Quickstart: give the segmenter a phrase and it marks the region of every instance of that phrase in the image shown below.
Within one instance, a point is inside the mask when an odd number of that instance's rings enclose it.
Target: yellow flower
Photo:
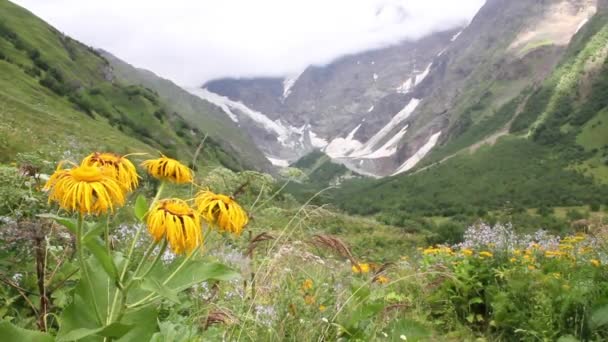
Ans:
[[[479,253],[480,258],[484,258],[489,257],[487,258],[493,257],[493,254],[491,252],[487,251],[483,251]]]
[[[193,178],[191,170],[186,166],[182,164],[178,161],[167,157],[163,155],[161,158],[148,160],[144,161],[141,165],[146,168],[147,172],[154,177],[161,180],[169,181],[175,183],[188,183],[192,182]]]
[[[244,228],[247,224],[249,219],[247,214],[235,200],[228,196],[218,194],[205,190],[198,193],[195,202],[197,208],[197,212],[208,222],[217,226],[219,230],[240,235]]]
[[[147,223],[148,229],[155,241],[159,241],[165,238],[174,253],[179,254],[192,251],[202,243],[202,234],[199,216],[190,208],[186,202],[180,199],[166,199],[157,202],[152,208],[148,214]]]
[[[312,279],[306,279],[302,284],[301,288],[305,291],[313,288],[313,283]]]
[[[522,252],[520,251],[522,250],[516,249],[513,251],[513,254],[517,256],[521,255]]]
[[[514,263],[518,260],[515,258],[510,258],[510,260],[508,260],[512,263]]]
[[[462,254],[466,256],[472,256],[474,252],[473,251],[473,250],[466,248],[465,248],[461,250]]]
[[[305,295],[304,298],[304,300],[307,305],[311,305],[315,304],[316,300],[314,296],[310,295]]]
[[[109,211],[113,211],[115,205],[123,205],[125,200],[123,190],[120,185],[113,177],[97,167],[81,166],[68,170],[62,169],[61,163],[55,172],[49,179],[43,189],[50,191],[49,196],[49,202],[54,201],[58,203],[63,209],[70,211],[77,211],[83,214],[101,214]]]
[[[440,249],[438,248],[430,247],[423,250],[423,252],[424,255],[434,255],[438,253],[439,253]]]
[[[550,274],[556,279],[560,279],[561,278],[561,274],[559,273],[553,272],[555,273]]]
[[[362,274],[369,273],[370,269],[370,267],[368,263],[358,263],[360,264],[353,265],[351,268],[352,272],[357,274],[362,273]]]
[[[380,276],[375,277],[373,281],[380,284],[387,284],[390,280],[389,278],[383,275],[378,275]]]
[[[594,267],[599,267],[601,266],[601,262],[597,259],[591,259],[590,262]]]
[[[561,251],[545,251],[545,257],[550,258],[558,257],[558,258],[566,255],[567,254]]]
[[[130,160],[122,156],[112,153],[103,153],[95,152],[84,158],[81,164],[83,166],[93,166],[107,168],[113,176],[126,191],[133,191],[138,185],[138,177],[136,169]]]
[[[327,309],[327,307],[323,305],[320,305],[319,307],[319,311],[321,312],[325,312]]]
[[[534,270],[537,268],[533,265],[529,265],[527,266],[528,270]]]

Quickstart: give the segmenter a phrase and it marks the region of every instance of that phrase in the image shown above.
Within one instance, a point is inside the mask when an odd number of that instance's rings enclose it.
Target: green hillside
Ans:
[[[449,140],[434,150],[420,166],[408,174],[376,181],[368,180],[346,183],[336,194],[336,201],[349,212],[363,214],[384,213],[402,217],[406,211],[411,215],[436,216],[453,216],[459,214],[475,216],[493,210],[567,206],[608,204],[608,147],[606,139],[608,135],[607,117],[608,103],[608,16],[604,13],[597,15],[575,36],[564,58],[550,77],[536,89],[527,89],[513,100],[502,107],[491,117],[478,122],[462,126],[458,134],[451,134]],[[511,128],[496,136],[497,142],[483,139],[504,130],[505,123]],[[485,110],[481,101],[475,110]]]
[[[223,149],[236,156],[244,163],[246,167],[262,170],[268,170],[271,166],[263,154],[249,138],[217,107],[189,93],[170,81],[162,78],[150,71],[136,68],[105,51],[100,52],[110,62],[114,74],[119,81],[125,84],[140,85],[156,91],[159,97],[167,106],[170,111],[179,113],[188,123],[208,134],[210,138],[219,142]]]
[[[80,154],[94,150],[109,149],[124,153],[137,151],[152,152],[160,151],[168,155],[189,160],[207,132],[183,118],[181,113],[171,110],[153,90],[137,85],[127,85],[114,78],[109,62],[96,51],[64,35],[22,8],[7,1],[0,1],[0,162],[12,161],[18,153],[34,152],[46,155],[62,151],[74,154]],[[206,140],[202,158],[207,163],[220,163],[233,169],[243,169],[242,163],[222,149],[214,137]]]

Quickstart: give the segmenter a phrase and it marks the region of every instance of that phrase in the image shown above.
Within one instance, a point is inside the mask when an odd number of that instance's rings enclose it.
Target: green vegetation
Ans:
[[[13,161],[17,153],[36,151],[43,154],[61,150],[78,155],[92,149],[111,149],[123,152],[161,152],[179,158],[192,159],[193,153],[206,136],[205,132],[185,120],[179,113],[169,110],[155,91],[136,85],[127,86],[113,81],[109,62],[94,50],[62,34],[21,8],[3,0],[0,4],[0,126],[0,161]],[[234,169],[243,169],[241,162],[223,149],[215,138],[206,138],[201,157],[212,163],[221,164]]]

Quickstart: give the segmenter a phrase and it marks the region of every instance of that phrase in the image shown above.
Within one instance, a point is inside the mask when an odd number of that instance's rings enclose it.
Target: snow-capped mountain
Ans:
[[[389,47],[343,57],[325,66],[312,66],[284,78],[226,79],[212,81],[190,92],[218,106],[245,131],[275,165],[284,165],[294,161],[315,149],[321,149],[333,159],[360,173],[375,176],[389,176],[412,170],[435,146],[449,143],[469,121],[475,122],[489,116],[525,89],[541,82],[555,67],[573,36],[596,11],[598,5],[605,6],[605,0],[559,0],[541,2],[534,0],[489,0],[468,26],[432,34],[416,41],[408,41]],[[483,103],[483,111],[474,110],[477,103]]]

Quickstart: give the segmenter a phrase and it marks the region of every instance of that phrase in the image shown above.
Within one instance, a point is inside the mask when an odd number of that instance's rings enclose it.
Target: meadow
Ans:
[[[0,166],[1,240],[0,334],[8,341],[194,341],[203,340],[256,341],[603,341],[608,335],[608,226],[602,210],[587,214],[584,208],[558,208],[546,216],[580,223],[563,230],[543,230],[543,221],[533,230],[529,217],[543,217],[536,210],[524,213],[526,230],[519,227],[517,217],[488,212],[485,220],[455,224],[440,218],[410,219],[408,225],[392,226],[386,216],[360,217],[346,215],[329,205],[311,205],[322,191],[302,203],[284,191],[288,181],[252,171],[237,172],[211,167],[194,173],[178,161],[169,158],[138,154],[127,156],[93,153],[81,161],[75,158],[57,169],[58,161],[22,155],[15,164]]]

